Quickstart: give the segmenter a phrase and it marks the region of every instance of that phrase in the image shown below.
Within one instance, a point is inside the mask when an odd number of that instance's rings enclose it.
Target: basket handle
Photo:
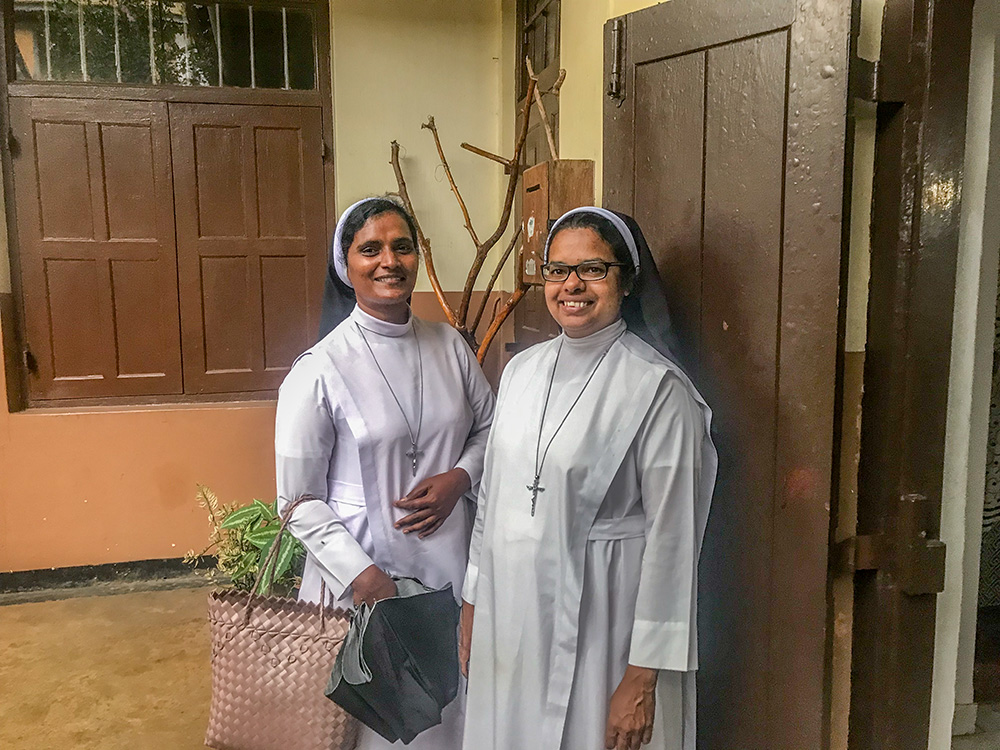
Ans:
[[[296,498],[285,510],[281,515],[281,523],[277,534],[262,565],[259,570],[250,593],[248,604],[244,620],[244,627],[248,624],[252,611],[255,598],[260,598],[264,595],[257,593],[264,576],[271,569],[267,586],[269,591],[274,582],[277,557],[279,553],[283,536],[295,510],[301,505],[306,502],[323,500],[313,495],[305,494]],[[325,610],[326,588],[325,580],[321,580],[321,625],[325,630]]]

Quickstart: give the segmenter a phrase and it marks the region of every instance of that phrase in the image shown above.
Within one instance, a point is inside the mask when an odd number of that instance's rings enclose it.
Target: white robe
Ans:
[[[628,664],[658,669],[653,750],[694,749],[694,672],[697,668],[696,611],[697,564],[717,468],[717,456],[709,435],[711,412],[684,374],[618,322],[584,339],[556,338],[514,357],[504,372],[487,455],[463,596],[475,609],[464,747],[468,750],[518,750],[529,747],[592,750],[603,748],[610,699]],[[560,345],[561,350],[541,440],[542,451],[604,351],[609,352],[552,443],[543,465],[535,517],[530,514],[539,420],[546,389]]]
[[[350,607],[353,595],[349,584],[373,562],[391,575],[412,576],[437,589],[451,583],[457,599],[460,595],[486,442],[494,408],[494,394],[466,342],[452,327],[413,318],[401,325],[378,320],[355,308],[350,317],[296,361],[279,390],[275,442],[279,510],[301,494],[313,494],[327,501],[300,505],[288,527],[308,551],[299,598],[318,602],[323,581],[329,598]],[[410,513],[392,506],[424,478],[459,467],[469,474],[473,487],[436,532],[423,540],[395,529],[393,523]],[[421,734],[409,745],[409,749],[446,750],[460,747],[464,701],[461,696],[445,710],[442,724]],[[411,449],[410,437],[400,407],[416,433],[421,397],[418,375],[417,338],[423,370],[423,414],[419,434],[419,461],[415,477],[407,454]],[[379,748],[391,745],[365,727],[357,748]],[[391,393],[373,358],[372,351],[393,388]],[[361,326],[372,352],[367,347],[357,326]]]

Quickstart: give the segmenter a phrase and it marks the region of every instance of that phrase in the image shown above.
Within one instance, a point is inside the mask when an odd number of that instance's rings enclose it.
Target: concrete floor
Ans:
[[[977,713],[977,730],[976,734],[953,738],[952,750],[1000,750],[1000,705],[979,705]]]
[[[184,750],[202,748],[210,700],[210,643],[206,613],[207,587],[96,596],[80,596],[54,601],[0,605],[0,748],[7,750],[91,749],[108,750]]]
[[[204,747],[202,739],[207,720],[211,693],[210,643],[206,612],[207,586],[185,588],[123,593],[121,586],[107,585],[66,592],[62,600],[18,602],[17,596],[35,598],[40,595],[4,595],[0,600],[0,746],[5,750],[47,750],[56,748],[78,750],[193,750]],[[1000,750],[1000,706],[979,706],[978,734],[954,738],[953,750]]]

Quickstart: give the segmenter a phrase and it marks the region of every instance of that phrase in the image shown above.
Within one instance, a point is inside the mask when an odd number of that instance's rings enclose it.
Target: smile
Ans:
[[[573,310],[578,310],[583,309],[593,304],[593,302],[589,301],[562,301],[558,304]]]
[[[376,283],[377,282],[394,284],[401,283],[405,281],[405,277],[401,276],[392,275],[390,276],[383,276],[375,278]]]

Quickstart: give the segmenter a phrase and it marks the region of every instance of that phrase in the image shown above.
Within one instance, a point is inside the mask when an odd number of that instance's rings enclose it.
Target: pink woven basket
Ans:
[[[208,604],[212,643],[212,700],[205,744],[217,750],[354,750],[357,740],[358,722],[323,694],[334,663],[349,627],[349,616],[342,610],[276,596],[261,596],[234,590],[216,590],[210,594]],[[302,497],[286,510],[279,536],[271,546],[276,552],[289,517],[300,503],[313,498]],[[325,586],[321,600],[325,601]]]

